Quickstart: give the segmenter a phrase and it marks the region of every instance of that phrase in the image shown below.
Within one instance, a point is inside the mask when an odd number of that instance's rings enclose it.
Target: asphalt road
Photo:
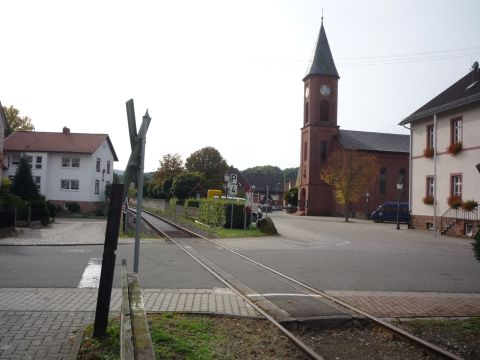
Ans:
[[[470,240],[439,236],[435,240],[430,232],[407,230],[403,225],[401,230],[395,230],[395,224],[377,224],[361,221],[346,224],[340,219],[292,216],[277,212],[272,215],[281,236],[260,238],[222,239],[217,241],[242,253],[320,289],[329,290],[468,292],[480,293],[480,263],[475,260]],[[91,259],[101,259],[103,246],[0,246],[0,287],[77,287]],[[140,266],[140,280],[143,288],[203,288],[224,287],[219,282],[174,245],[158,240],[143,243],[141,247]],[[204,251],[205,256],[248,284],[249,279],[254,279],[251,265],[231,261],[229,256],[212,250],[200,242],[198,251]],[[118,245],[117,264],[125,257],[132,266],[133,244]],[[252,284],[262,290],[269,290],[256,280]],[[118,271],[113,285],[119,284]]]

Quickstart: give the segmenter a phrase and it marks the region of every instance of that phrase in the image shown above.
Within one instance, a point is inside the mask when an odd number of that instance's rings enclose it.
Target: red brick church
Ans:
[[[327,39],[322,18],[322,22],[312,64],[303,80],[304,84],[304,119],[301,131],[301,159],[297,183],[299,191],[299,211],[303,211],[307,215],[334,215],[343,214],[343,205],[336,203],[332,187],[320,180],[320,171],[332,152],[352,149],[373,154],[378,158],[379,174],[371,174],[377,179],[371,189],[365,189],[365,195],[361,200],[350,207],[351,213],[369,213],[385,201],[396,201],[398,192],[396,185],[400,180],[404,185],[401,194],[401,201],[408,200],[409,136],[407,135],[345,130],[341,129],[337,122],[338,83],[339,77]]]

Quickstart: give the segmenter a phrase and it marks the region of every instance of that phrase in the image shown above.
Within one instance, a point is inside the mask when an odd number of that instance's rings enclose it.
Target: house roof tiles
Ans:
[[[115,161],[119,161],[109,137],[107,134],[93,134],[64,132],[60,133],[52,132],[18,131],[12,134],[5,139],[4,146],[4,151],[21,151],[44,152],[76,153],[93,154],[106,140],[112,152]]]
[[[480,70],[478,70],[478,62],[476,69],[474,65],[470,72],[463,77],[444,91],[435,97],[399,123],[402,125],[436,114],[475,102],[480,102]]]

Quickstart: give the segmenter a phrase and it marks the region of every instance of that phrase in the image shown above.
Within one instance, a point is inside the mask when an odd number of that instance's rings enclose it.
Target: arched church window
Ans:
[[[305,142],[304,145],[303,154],[303,158],[305,162],[307,159],[307,142]]]
[[[309,120],[309,105],[307,101],[305,104],[305,124],[308,124]]]
[[[327,143],[326,141],[322,141],[321,144],[321,159],[322,161],[326,161],[327,157]]]
[[[329,102],[326,100],[322,100],[320,104],[320,121],[329,121]]]
[[[379,177],[379,192],[381,195],[385,195],[386,191],[386,173],[387,175],[386,167],[382,167],[380,170]]]

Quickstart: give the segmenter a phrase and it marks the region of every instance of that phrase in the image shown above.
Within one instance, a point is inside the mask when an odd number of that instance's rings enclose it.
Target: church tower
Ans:
[[[328,42],[323,24],[323,17],[312,64],[303,80],[304,84],[304,109],[303,126],[301,130],[301,158],[299,172],[299,210],[304,211],[306,215],[332,215],[334,211],[335,201],[332,188],[320,180],[320,171],[332,151],[334,151],[335,139],[339,131],[337,120],[338,81],[339,77]]]

